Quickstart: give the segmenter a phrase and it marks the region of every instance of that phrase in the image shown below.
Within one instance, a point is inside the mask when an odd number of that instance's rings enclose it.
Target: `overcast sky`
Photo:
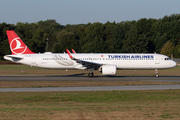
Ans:
[[[37,22],[41,20],[54,19],[62,25],[71,24],[86,24],[90,22],[92,23],[96,22],[105,23],[108,21],[112,22],[114,21],[117,23],[128,20],[129,21],[134,20],[138,20],[142,18],[153,18],[157,19],[162,18],[166,15],[169,16],[173,14],[180,14],[180,0],[0,0],[0,23],[5,22],[5,23],[16,24],[17,22],[32,23]]]

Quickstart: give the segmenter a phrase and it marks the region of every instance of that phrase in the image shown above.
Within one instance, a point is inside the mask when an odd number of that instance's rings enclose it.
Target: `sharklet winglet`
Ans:
[[[72,59],[73,57],[67,48],[66,50],[70,58]]]
[[[76,53],[74,49],[73,48],[72,51],[75,55]]]

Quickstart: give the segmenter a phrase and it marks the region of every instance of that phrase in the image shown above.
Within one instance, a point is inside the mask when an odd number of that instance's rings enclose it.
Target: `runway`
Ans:
[[[95,76],[94,78],[90,78],[83,76],[0,76],[0,81],[43,81],[41,82],[46,81],[153,81],[176,82],[180,82],[180,76],[163,76],[156,78],[157,77],[145,76],[103,76]],[[119,90],[156,90],[175,89],[180,89],[180,84],[175,84],[177,85],[148,85],[130,86],[101,86],[83,87],[54,87],[36,88],[0,88],[0,92],[36,92],[55,91],[100,91]]]
[[[175,82],[180,82],[180,76],[162,76],[158,77],[150,76],[95,76],[92,78],[86,77],[88,76],[84,76],[72,75],[74,76],[69,75],[67,76],[0,76],[0,81],[152,81]]]

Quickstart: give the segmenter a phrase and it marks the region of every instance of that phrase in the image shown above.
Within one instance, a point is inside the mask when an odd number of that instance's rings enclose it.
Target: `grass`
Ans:
[[[100,91],[78,92],[22,92],[16,93],[12,92],[6,93],[0,93],[0,119],[10,119],[14,120],[19,118],[22,119],[40,119],[47,120],[52,119],[57,120],[55,119],[70,120],[68,119],[76,120],[80,119],[84,120],[88,119],[89,120],[93,119],[104,120],[114,120],[123,119],[127,120],[132,119],[144,119],[148,120],[157,119],[157,120],[162,119],[172,119],[177,120],[180,116],[180,93],[179,95],[180,90],[167,90],[151,91]]]
[[[15,120],[19,119],[24,120],[66,120],[120,120],[118,119],[129,120],[143,119],[150,120],[161,120],[165,119],[169,120],[176,120],[180,118],[180,90],[147,90],[143,91],[103,91],[69,92],[23,92],[0,92],[0,119],[5,120]],[[45,87],[68,86],[95,86],[118,85],[133,85],[156,84],[177,84],[179,83],[163,82],[141,81],[102,81],[82,81],[19,81],[0,81],[1,87]],[[81,73],[88,73],[88,71],[76,70],[53,70],[37,68],[23,65],[0,65],[0,75],[80,75]],[[154,70],[118,70],[117,73],[118,76],[154,76]],[[159,74],[163,76],[180,76],[180,67],[176,67],[171,69],[159,70]],[[97,70],[94,75],[102,75]],[[88,74],[81,74],[86,75]]]
[[[163,85],[176,84],[180,84],[179,82],[167,82],[151,81],[0,81],[0,88],[30,88],[47,87],[67,87],[84,86],[114,86],[131,85]]]

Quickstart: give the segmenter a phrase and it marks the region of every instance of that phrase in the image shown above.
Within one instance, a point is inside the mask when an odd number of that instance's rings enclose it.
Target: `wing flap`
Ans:
[[[101,66],[103,65],[98,63],[93,62],[85,61],[73,58],[72,60],[76,61],[76,62],[81,64],[88,69],[92,68],[96,70]]]

